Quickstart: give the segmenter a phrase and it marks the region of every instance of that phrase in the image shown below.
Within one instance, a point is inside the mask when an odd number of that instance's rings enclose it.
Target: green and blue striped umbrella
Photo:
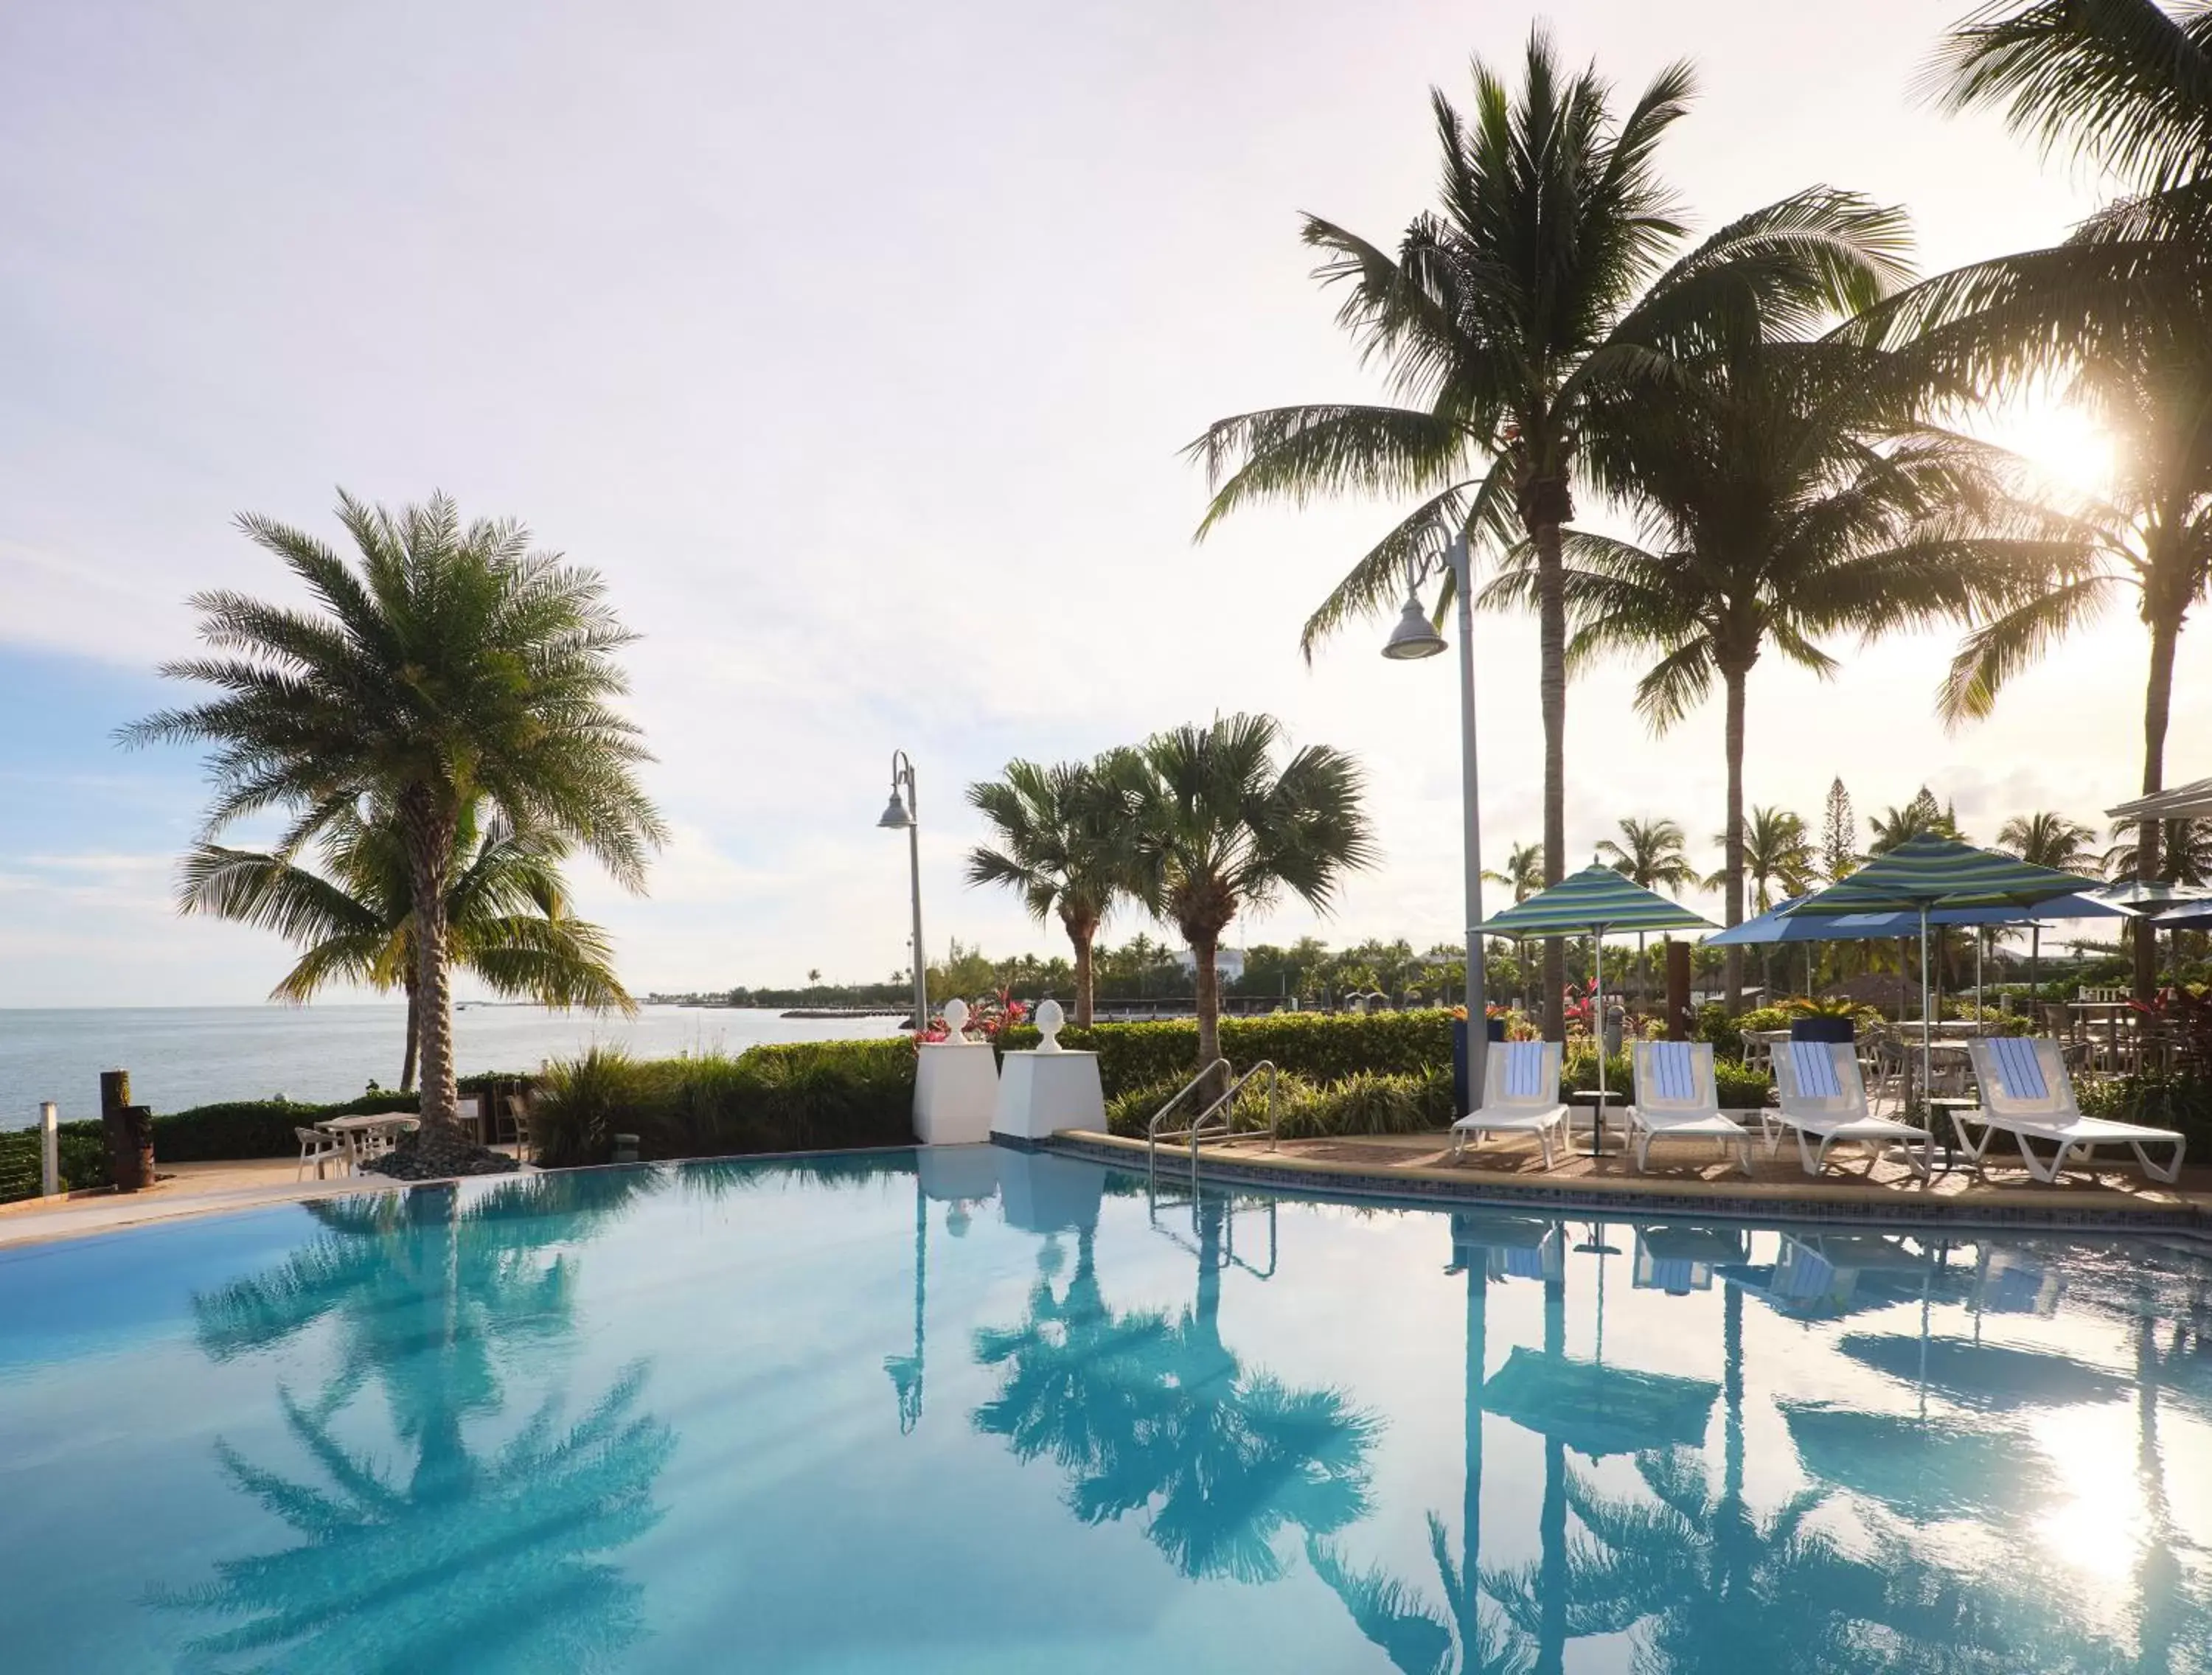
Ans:
[[[1911,838],[1834,884],[1784,910],[1784,917],[1838,917],[1865,913],[1915,911],[1919,916],[1922,960],[1923,1098],[1932,1089],[1932,1020],[1929,1016],[1929,957],[1928,932],[1931,910],[2002,906],[2030,907],[2075,893],[2084,881],[2079,877],[1935,834]]]
[[[1637,884],[1613,868],[1594,862],[1591,865],[1474,927],[1482,932],[1530,938],[1552,936],[1714,928],[1710,922],[1670,900]]]
[[[1474,927],[1478,932],[1530,938],[1581,933],[1601,938],[1609,933],[1715,928],[1709,920],[1638,884],[1612,868],[1594,860],[1591,865]],[[1595,961],[1594,1015],[1598,1043],[1598,1089],[1601,1101],[1606,1090],[1606,1066],[1602,1045],[1604,1020],[1601,957]],[[1593,1156],[1598,1144],[1598,1129],[1593,1127]]]
[[[1785,916],[1838,916],[1865,913],[2005,906],[2029,907],[2082,889],[2082,877],[1941,836],[1922,835],[1909,840],[1835,883],[1785,910]]]

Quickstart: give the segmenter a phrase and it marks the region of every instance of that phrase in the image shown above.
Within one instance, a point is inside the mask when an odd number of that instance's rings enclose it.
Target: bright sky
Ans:
[[[1218,709],[1261,708],[1365,760],[1386,862],[1348,887],[1324,937],[1457,935],[1459,788],[1453,663],[1385,664],[1378,622],[1304,665],[1295,646],[1303,616],[1389,518],[1372,505],[1247,517],[1194,550],[1205,486],[1177,452],[1212,417],[1264,404],[1374,393],[1308,276],[1296,215],[1310,209],[1386,240],[1431,197],[1430,84],[1462,91],[1469,53],[1516,54],[1529,15],[1422,0],[1123,0],[1116,5],[580,3],[80,3],[0,9],[0,1005],[250,1001],[289,963],[273,938],[173,917],[170,879],[203,798],[191,756],[115,750],[110,730],[164,700],[152,665],[191,647],[187,592],[209,585],[276,591],[276,567],[229,526],[247,508],[328,531],[334,485],[395,502],[443,488],[602,570],[635,628],[635,707],[661,759],[649,780],[678,833],[641,901],[583,880],[635,989],[886,975],[905,962],[905,845],[875,828],[894,746],[920,764],[927,939],[1051,950],[1012,900],[963,889],[959,859],[979,834],[959,791],[1012,756],[1080,756]],[[1632,88],[1674,55],[1697,59],[1704,96],[1663,156],[1702,226],[1821,180],[1910,205],[1930,266],[2052,240],[2091,197],[1984,119],[1942,119],[1911,103],[1908,86],[1952,9],[1913,0],[1786,9],[1734,0],[1569,0],[1549,9],[1563,47]],[[2136,788],[2143,638],[2118,616],[2009,691],[1996,720],[1949,738],[1929,719],[1947,643],[1899,640],[1857,655],[1832,686],[1765,665],[1752,683],[1748,791],[1814,816],[1832,774],[1872,813],[1929,783],[1984,840],[2009,813],[2051,805],[2087,820]],[[1717,705],[1656,743],[1628,711],[1626,668],[1587,678],[1570,695],[1569,840],[1577,859],[1624,814],[1682,819],[1708,866],[1723,809]],[[1492,857],[1540,829],[1533,622],[1480,624],[1485,843]],[[2185,640],[2169,775],[2198,775],[2212,639]],[[2093,444],[2059,416],[2021,434],[2061,463]],[[1315,926],[1285,910],[1242,934],[1284,940]]]

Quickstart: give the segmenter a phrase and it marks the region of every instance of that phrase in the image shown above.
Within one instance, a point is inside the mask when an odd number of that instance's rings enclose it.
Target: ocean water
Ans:
[[[2212,1269],[2192,1248],[2155,1239],[1592,1220],[1225,1194],[1146,1196],[1142,1180],[1055,1156],[975,1147],[572,1172],[291,1206],[0,1253],[0,1513],[9,1675],[186,1670],[797,1675],[1983,1675],[2203,1671],[2212,1643],[2212,1356],[2203,1338]]]
[[[0,1128],[34,1123],[40,1101],[56,1101],[64,1120],[97,1115],[100,1072],[116,1068],[131,1071],[133,1101],[164,1113],[218,1100],[283,1095],[303,1101],[338,1101],[361,1094],[373,1077],[388,1088],[398,1084],[404,1043],[404,1006],[398,1004],[318,1004],[300,1008],[277,1006],[0,1010]],[[716,1049],[736,1053],[757,1043],[885,1037],[899,1034],[900,1018],[790,1020],[768,1010],[645,1005],[635,1019],[551,1013],[535,1008],[470,1004],[455,1013],[459,1072],[532,1070],[548,1059],[571,1055],[595,1042],[622,1047],[640,1056],[659,1057]]]

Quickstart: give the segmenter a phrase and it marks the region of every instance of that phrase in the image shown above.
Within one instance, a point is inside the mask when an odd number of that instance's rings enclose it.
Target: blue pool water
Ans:
[[[1217,1193],[1147,1199],[1140,1181],[1067,1160],[988,1149],[595,1172],[292,1207],[0,1254],[0,1660],[6,1671],[819,1672],[823,1675],[1167,1672],[2191,1671],[2212,1657],[2212,1356],[2203,1341],[2212,1268],[2178,1244],[2057,1236],[1888,1235],[1370,1207]]]

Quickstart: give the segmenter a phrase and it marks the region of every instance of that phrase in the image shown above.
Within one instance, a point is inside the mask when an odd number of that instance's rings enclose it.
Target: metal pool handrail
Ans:
[[[1261,1060],[1240,1076],[1232,1075],[1227,1089],[1196,1115],[1188,1129],[1162,1132],[1160,1125],[1191,1092],[1218,1070],[1232,1070],[1225,1059],[1217,1059],[1176,1093],[1149,1121],[1147,1133],[1147,1178],[1156,1174],[1158,1144],[1162,1138],[1188,1139],[1194,1177],[1202,1140],[1211,1138],[1230,1138],[1236,1132],[1237,1104],[1244,1089],[1263,1071],[1267,1074],[1267,1127],[1269,1151],[1276,1149],[1278,1138],[1277,1095],[1279,1071],[1273,1061]]]

